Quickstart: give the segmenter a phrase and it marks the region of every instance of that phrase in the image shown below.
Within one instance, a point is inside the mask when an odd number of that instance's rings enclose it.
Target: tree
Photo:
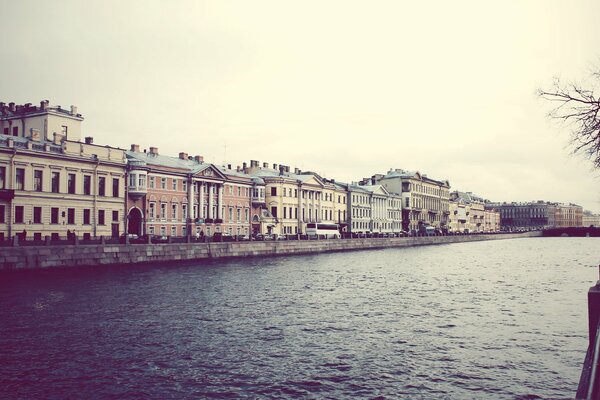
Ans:
[[[550,90],[539,89],[538,94],[541,98],[557,104],[555,108],[548,114],[550,118],[559,120],[571,127],[571,143],[573,147],[574,153],[583,153],[592,160],[596,168],[600,168],[600,99],[596,93],[594,86],[600,83],[600,72],[594,72],[592,76],[592,81],[589,87],[576,83],[562,84],[558,78],[554,79],[554,84]]]

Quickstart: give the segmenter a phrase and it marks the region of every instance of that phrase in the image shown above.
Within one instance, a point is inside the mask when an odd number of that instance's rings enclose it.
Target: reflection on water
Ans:
[[[170,265],[39,271],[0,275],[0,398],[21,398],[277,398],[499,398],[573,398],[587,344],[586,290],[595,282],[600,255],[600,238],[532,238],[409,248],[210,262],[189,266]]]

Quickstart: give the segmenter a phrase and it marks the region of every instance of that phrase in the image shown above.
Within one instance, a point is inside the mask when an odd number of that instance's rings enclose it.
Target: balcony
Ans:
[[[133,199],[136,200],[146,195],[147,194],[147,190],[146,186],[128,186],[128,196]]]
[[[0,189],[0,200],[3,200],[10,201],[14,198],[15,192],[14,190],[10,189]]]
[[[253,196],[252,199],[252,203],[254,206],[258,206],[266,204],[266,201],[264,196]]]

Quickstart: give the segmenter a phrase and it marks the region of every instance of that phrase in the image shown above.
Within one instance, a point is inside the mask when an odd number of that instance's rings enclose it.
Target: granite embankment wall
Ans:
[[[147,244],[114,245],[78,245],[23,247],[8,247],[0,248],[0,270],[31,269],[57,267],[111,265],[162,262],[174,262],[188,260],[197,260],[230,257],[268,256],[371,249],[428,245],[517,238],[540,236],[540,232],[527,232],[529,233],[484,235],[446,236],[406,238],[384,238],[296,241],[237,242],[215,243]]]

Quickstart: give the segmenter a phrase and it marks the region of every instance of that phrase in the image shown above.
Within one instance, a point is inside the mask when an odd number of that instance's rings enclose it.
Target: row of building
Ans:
[[[324,177],[315,172],[252,160],[234,168],[205,162],[202,156],[181,152],[177,157],[159,154],[158,148],[143,149],[133,144],[129,150],[94,144],[91,137],[82,138],[82,117],[73,106],[66,109],[43,100],[39,105],[0,103],[0,240],[19,234],[35,239],[64,237],[73,233],[80,237],[118,236],[123,233],[180,236],[200,234],[210,236],[217,232],[241,235],[261,233],[303,234],[308,223],[337,224],[342,232],[363,233],[396,233],[402,231],[419,231],[425,226],[433,226],[444,232],[488,232],[556,226],[581,226],[583,213],[580,206],[551,203],[510,204],[491,203],[469,192],[451,192],[449,181],[433,179],[417,171],[393,170],[351,183],[345,183]]]

